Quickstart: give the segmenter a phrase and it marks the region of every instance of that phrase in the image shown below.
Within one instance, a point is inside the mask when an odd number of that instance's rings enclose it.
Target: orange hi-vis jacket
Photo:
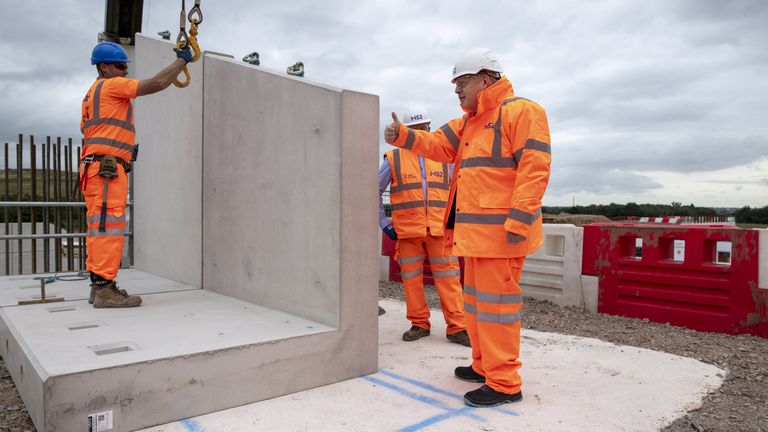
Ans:
[[[424,165],[427,183],[427,197],[425,201],[422,179],[422,174],[418,154],[407,150],[396,149],[388,152],[384,155],[389,162],[392,179],[390,186],[390,199],[392,214],[392,219],[398,238],[408,238],[427,237],[427,227],[431,236],[439,237],[443,235],[443,221],[446,209],[450,185],[448,164],[435,162],[425,158]]]
[[[117,77],[112,78],[99,78],[91,87],[83,100],[82,109],[81,130],[84,136],[84,145],[81,157],[92,155],[116,156],[127,162],[131,160],[135,143],[135,131],[133,121],[133,108],[130,100],[137,96],[139,80]]]
[[[529,255],[542,245],[541,201],[549,180],[551,157],[550,136],[545,112],[539,105],[526,99],[515,97],[512,85],[505,76],[479,93],[477,112],[452,120],[434,132],[418,131],[401,126],[398,138],[392,145],[412,150],[432,160],[455,163],[448,202],[455,208],[446,212],[445,223],[454,229],[451,254],[457,256],[497,258],[508,258]]]

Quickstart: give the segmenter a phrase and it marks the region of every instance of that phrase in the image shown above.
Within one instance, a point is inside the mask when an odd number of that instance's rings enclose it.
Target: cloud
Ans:
[[[600,168],[593,170],[584,170],[578,167],[571,167],[552,171],[547,194],[551,196],[568,196],[578,193],[607,194],[635,194],[661,188],[662,184],[649,177],[633,172],[620,169]]]
[[[231,1],[202,3],[205,19],[199,30],[202,48],[231,54],[238,58],[258,50],[264,67],[281,70],[298,60],[305,62],[307,79],[380,95],[381,128],[389,121],[389,112],[415,102],[429,109],[435,128],[462,114],[449,79],[453,63],[462,50],[481,45],[497,51],[517,94],[538,101],[548,113],[553,149],[552,195],[580,192],[609,195],[618,201],[642,192],[650,200],[680,193],[659,171],[705,177],[712,171],[753,166],[768,155],[768,125],[763,118],[768,110],[768,51],[760,41],[768,41],[768,4],[760,1],[730,0],[624,2],[620,0],[589,1],[576,4],[567,1],[537,2],[479,0],[470,4],[432,0],[355,2],[350,0],[267,2]],[[88,58],[99,31],[103,30],[104,4],[87,0],[63,0],[54,4],[37,0],[18,2],[0,0],[4,16],[0,60],[0,140],[15,142],[18,133],[79,138],[80,101],[95,75]],[[167,28],[175,37],[179,3],[145,0],[144,31],[151,36]],[[731,196],[757,203],[764,199],[752,185]],[[689,190],[684,201],[706,200],[719,193]],[[380,140],[380,151],[388,147]]]

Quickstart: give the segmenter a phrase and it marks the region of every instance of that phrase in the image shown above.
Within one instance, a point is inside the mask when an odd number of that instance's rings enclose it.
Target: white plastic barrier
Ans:
[[[582,264],[583,228],[568,224],[543,224],[544,243],[540,249],[526,258],[520,283],[524,295],[530,297],[541,300],[547,300],[561,306],[576,306],[596,311],[597,299],[597,291],[592,281],[586,281],[586,290],[582,281],[581,270]]]
[[[759,229],[759,238],[758,261],[758,287],[762,289],[768,289],[768,229]]]

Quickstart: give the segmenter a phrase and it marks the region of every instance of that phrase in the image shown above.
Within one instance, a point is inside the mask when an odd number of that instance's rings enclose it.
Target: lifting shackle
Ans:
[[[194,6],[187,15],[185,7],[185,0],[182,0],[182,5],[180,13],[180,29],[176,41],[176,48],[181,49],[191,47],[193,51],[192,63],[198,61],[201,56],[201,51],[197,42],[198,26],[203,20],[203,15],[200,6],[200,0],[196,0]],[[183,82],[177,77],[173,83],[176,87],[184,88],[189,85],[191,78],[186,65],[181,69],[185,77]],[[189,35],[186,30],[186,23],[187,19],[191,22]]]

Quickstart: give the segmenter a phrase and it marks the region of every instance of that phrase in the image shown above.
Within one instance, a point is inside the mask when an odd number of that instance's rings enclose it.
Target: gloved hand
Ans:
[[[382,229],[383,233],[388,236],[391,240],[397,240],[397,235],[395,230],[392,224],[388,225]]]
[[[192,55],[193,57],[191,50],[189,46],[186,47],[182,49],[176,48],[172,49],[176,52],[177,57],[180,58],[184,59],[186,63],[188,63],[192,61]]]

